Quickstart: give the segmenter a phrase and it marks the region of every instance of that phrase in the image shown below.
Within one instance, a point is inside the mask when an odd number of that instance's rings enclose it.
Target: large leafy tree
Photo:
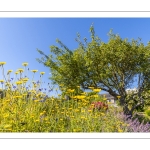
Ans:
[[[54,84],[58,84],[62,88],[62,92],[64,88],[75,88],[80,85],[84,89],[88,89],[90,85],[96,88],[100,88],[115,97],[123,108],[125,114],[132,115],[133,111],[140,106],[144,106],[145,102],[150,98],[147,96],[145,96],[145,92],[147,92],[150,87],[150,42],[145,46],[140,39],[134,40],[122,39],[119,35],[113,34],[112,30],[108,33],[109,38],[108,42],[102,42],[100,38],[95,35],[94,27],[92,25],[90,28],[91,37],[91,41],[87,43],[87,39],[85,37],[83,42],[81,42],[79,33],[77,36],[76,40],[79,44],[78,48],[73,51],[68,48],[61,41],[57,39],[57,43],[61,46],[50,46],[51,54],[49,56],[43,53],[43,51],[39,50],[37,51],[43,56],[41,59],[37,59],[37,61],[43,64],[51,69],[52,75],[51,79]],[[127,94],[126,89],[131,87],[135,81],[135,78],[137,81],[137,92],[129,95]],[[118,97],[118,96],[120,96],[119,100]]]

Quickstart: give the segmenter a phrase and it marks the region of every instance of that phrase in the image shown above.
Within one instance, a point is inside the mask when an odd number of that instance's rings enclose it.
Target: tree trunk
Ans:
[[[127,118],[131,118],[133,114],[134,113],[130,110],[129,109],[125,104],[123,107],[123,112],[125,116],[126,114]]]
[[[125,99],[126,98],[122,97],[120,99],[120,104],[123,108],[123,111],[124,115],[128,116],[128,118],[131,118],[133,114],[133,112],[134,111],[130,110],[129,111],[128,104],[125,103]]]

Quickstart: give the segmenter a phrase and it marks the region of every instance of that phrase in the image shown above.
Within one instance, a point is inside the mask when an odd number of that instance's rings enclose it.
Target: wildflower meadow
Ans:
[[[15,73],[16,78],[11,78],[11,74],[13,73],[13,70],[8,70],[6,76],[4,73],[4,67],[7,62],[0,62],[1,73],[4,79],[0,79],[0,108],[0,132],[149,132],[150,128],[150,124],[142,122],[140,122],[136,119],[128,119],[122,112],[122,107],[115,107],[112,103],[107,101],[105,97],[100,96],[99,93],[101,89],[90,87],[92,95],[87,92],[83,92],[77,95],[75,93],[75,89],[67,89],[65,94],[69,95],[69,99],[60,94],[56,97],[51,96],[51,86],[47,83],[47,90],[42,89],[42,78],[46,72],[40,72],[40,78],[38,81],[34,81],[34,76],[38,75],[38,70],[27,70],[28,63],[22,63],[23,68],[19,68]],[[27,71],[31,71],[33,74],[33,78],[29,79],[27,76]],[[80,86],[77,86],[77,89],[80,90]]]

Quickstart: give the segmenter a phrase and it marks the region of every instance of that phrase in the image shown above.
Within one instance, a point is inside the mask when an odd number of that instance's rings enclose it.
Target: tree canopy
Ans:
[[[145,97],[144,93],[148,91],[150,87],[150,41],[146,46],[142,43],[140,38],[136,40],[128,40],[127,38],[123,39],[118,35],[113,33],[111,29],[108,35],[109,39],[108,42],[103,42],[99,37],[95,35],[94,27],[92,25],[90,28],[91,40],[89,43],[85,37],[83,43],[78,33],[76,40],[79,45],[77,49],[71,50],[59,40],[57,39],[58,46],[51,45],[50,48],[51,54],[49,55],[44,54],[44,52],[38,49],[37,51],[43,56],[41,59],[37,59],[38,62],[41,63],[50,68],[52,76],[50,79],[52,80],[54,84],[58,84],[62,90],[62,92],[64,88],[75,88],[80,85],[83,89],[88,89],[92,86],[96,88],[100,88],[115,97],[116,100],[118,95],[122,97],[119,99],[120,105],[122,105],[126,114],[131,114],[138,107],[144,104],[149,97]],[[128,96],[126,89],[131,87],[135,80],[137,78],[137,85],[138,93],[133,93]],[[132,107],[129,109],[129,102],[133,101]]]

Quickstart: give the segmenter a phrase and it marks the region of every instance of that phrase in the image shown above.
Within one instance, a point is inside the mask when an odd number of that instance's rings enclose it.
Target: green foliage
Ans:
[[[145,110],[146,115],[150,116],[150,109],[146,109],[148,110]]]
[[[112,29],[108,35],[110,40],[106,43],[101,41],[101,39],[97,36],[95,36],[95,31],[93,26],[90,27],[91,39],[92,39],[89,43],[85,37],[83,44],[80,39],[79,33],[76,40],[79,44],[78,48],[73,51],[68,49],[62,42],[58,40],[58,44],[62,47],[60,48],[54,45],[50,47],[53,54],[49,56],[45,55],[42,51],[38,50],[44,57],[44,59],[36,59],[41,63],[50,68],[52,73],[52,77],[50,78],[54,83],[59,85],[62,84],[66,88],[74,88],[79,85],[84,89],[88,89],[90,85],[96,88],[100,88],[103,90],[108,92],[117,99],[117,96],[120,95],[121,97],[119,100],[121,104],[126,110],[130,108],[128,107],[129,101],[133,101],[132,95],[129,99],[125,98],[127,97],[126,89],[130,87],[133,83],[136,76],[138,80],[138,91],[137,95],[138,99],[137,103],[131,103],[131,111],[132,111],[145,103],[146,99],[143,100],[142,96],[142,92],[147,90],[150,86],[150,65],[149,61],[150,53],[150,42],[146,46],[142,43],[140,39],[136,40],[133,39],[129,41],[128,39],[122,39],[119,35],[113,34]]]

